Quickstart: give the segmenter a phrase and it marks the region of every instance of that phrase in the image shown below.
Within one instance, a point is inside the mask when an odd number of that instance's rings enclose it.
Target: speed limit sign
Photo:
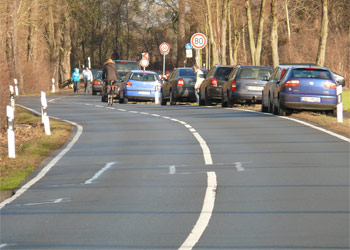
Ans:
[[[196,34],[192,35],[191,40],[190,39],[191,45],[194,47],[192,48],[198,49],[202,49],[206,46],[207,42],[207,38],[204,34],[200,33],[194,33]]]
[[[159,47],[161,53],[165,55],[166,55],[168,54],[170,50],[170,46],[169,44],[164,42],[165,43],[162,43]]]

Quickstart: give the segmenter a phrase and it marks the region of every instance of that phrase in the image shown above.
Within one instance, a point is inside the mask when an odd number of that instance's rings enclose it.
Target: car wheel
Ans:
[[[223,107],[227,107],[228,105],[227,101],[227,97],[225,95],[223,90],[222,92],[222,97],[221,106]]]
[[[281,100],[279,100],[277,110],[277,114],[280,116],[287,116],[291,114],[291,110],[284,107],[282,103],[281,104]]]
[[[94,90],[92,90],[92,95],[96,95],[96,91]]]
[[[234,106],[234,102],[230,99],[229,94],[227,91],[227,103],[228,107],[232,108]]]
[[[109,98],[105,95],[102,95],[101,101],[103,102],[107,102],[107,98]]]
[[[270,96],[269,96],[268,100],[268,104],[267,111],[269,113],[273,113],[273,104],[272,104]]]
[[[164,106],[167,104],[167,100],[164,98],[163,97],[163,92],[161,92],[161,105]]]
[[[173,90],[171,88],[170,93],[170,105],[176,105],[176,98],[175,98]]]
[[[264,95],[262,95],[261,111],[262,112],[268,112],[268,106],[267,108],[264,104]]]
[[[199,106],[204,106],[205,104],[204,98],[202,97],[202,93],[203,92],[199,91],[199,103],[198,101]]]
[[[211,106],[212,104],[212,102],[208,96],[208,94],[206,90],[205,92],[205,96],[204,100],[205,106]]]

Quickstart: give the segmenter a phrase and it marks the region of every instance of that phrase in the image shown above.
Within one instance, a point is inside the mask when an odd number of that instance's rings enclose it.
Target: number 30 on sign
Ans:
[[[192,35],[190,42],[191,40],[191,46],[192,44],[193,48],[198,49],[202,49],[206,46],[207,42],[207,38],[204,34],[200,33],[194,33],[196,34]]]

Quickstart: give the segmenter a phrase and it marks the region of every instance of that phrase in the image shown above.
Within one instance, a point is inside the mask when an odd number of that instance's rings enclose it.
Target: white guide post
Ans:
[[[336,92],[337,96],[337,119],[338,123],[343,123],[343,111],[342,94],[342,85],[338,85],[340,86],[337,86]]]
[[[88,68],[91,69],[91,59],[92,58],[88,57]]]
[[[47,135],[51,135],[49,119],[48,115],[48,111],[47,108],[48,108],[47,104],[46,93],[42,91],[41,92],[41,96],[42,114],[42,123],[44,124],[45,134]]]
[[[10,91],[10,104],[13,109],[15,109],[15,103],[14,92],[14,88],[11,84],[9,87]]]
[[[159,87],[161,87],[157,84],[155,87],[155,104],[159,104]]]
[[[16,78],[14,78],[15,89],[15,93],[17,97],[19,95],[18,86],[18,82]]]
[[[7,111],[8,127],[7,131],[8,135],[8,157],[11,158],[15,158],[15,142],[14,123],[14,108],[10,106],[7,106]]]
[[[52,93],[55,93],[55,78],[50,79],[52,80]]]

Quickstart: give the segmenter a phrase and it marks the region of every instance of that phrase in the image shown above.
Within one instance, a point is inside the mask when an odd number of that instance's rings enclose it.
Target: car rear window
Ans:
[[[102,71],[101,71],[97,72],[97,73],[95,77],[95,79],[102,79]]]
[[[140,68],[139,64],[138,62],[122,61],[115,61],[115,65],[118,71],[124,71],[139,70]]]
[[[263,80],[267,78],[268,80],[270,77],[271,72],[267,69],[262,69],[250,68],[248,69],[241,69],[240,73],[239,74],[238,78],[243,79],[250,79]]]
[[[180,69],[179,72],[179,76],[185,77],[186,76],[191,77],[195,77],[195,73],[194,73],[193,69]]]
[[[225,67],[221,67],[217,69],[215,73],[215,76],[219,78],[222,77],[224,78],[228,76],[231,72],[233,68]]]
[[[301,69],[294,69],[292,75],[293,78],[314,78],[327,79],[331,79],[331,74],[328,70],[318,69],[307,68],[303,68]]]
[[[139,81],[156,81],[158,80],[158,76],[156,74],[142,73],[133,73],[130,75],[130,79],[132,80]]]

